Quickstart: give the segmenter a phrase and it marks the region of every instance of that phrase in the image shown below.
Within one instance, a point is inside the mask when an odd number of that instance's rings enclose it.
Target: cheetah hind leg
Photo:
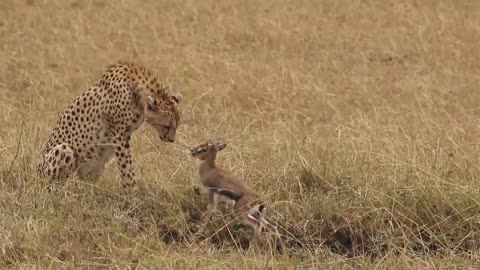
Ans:
[[[43,165],[41,168],[40,175],[44,177],[56,180],[64,180],[73,174],[76,169],[76,165],[77,161],[73,150],[69,146],[68,144],[63,143],[57,145],[44,157],[43,161]]]
[[[69,145],[65,143],[61,143],[52,148],[52,150],[44,157],[42,162],[38,169],[38,172],[41,177],[48,178],[55,181],[65,181],[69,177],[75,172],[76,168],[77,161],[74,152]]]

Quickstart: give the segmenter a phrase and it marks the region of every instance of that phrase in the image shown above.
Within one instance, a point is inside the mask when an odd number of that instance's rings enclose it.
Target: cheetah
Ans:
[[[167,93],[167,87],[161,84],[153,74],[143,66],[130,62],[120,61],[109,66],[99,81],[92,86],[72,103],[59,119],[48,140],[41,150],[41,156],[36,168],[39,177],[60,180],[64,180],[76,172],[81,179],[91,178],[97,179],[102,175],[106,163],[115,155],[123,187],[128,189],[136,187],[134,167],[132,161],[130,146],[130,138],[133,132],[139,128],[142,123],[146,122],[155,129],[163,142],[174,142],[177,129],[180,124],[180,116],[178,106],[181,100],[181,94],[171,95]]]

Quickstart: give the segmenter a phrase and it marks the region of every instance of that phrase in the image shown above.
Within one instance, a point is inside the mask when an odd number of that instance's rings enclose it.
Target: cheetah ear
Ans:
[[[178,93],[179,94],[173,95],[172,96],[172,97],[177,104],[178,104],[180,103],[182,99],[182,95]]]
[[[137,104],[139,103],[141,99],[140,90],[137,86],[138,85],[134,85],[133,87],[132,85],[130,91],[132,92],[132,96],[135,103]]]
[[[156,106],[156,102],[151,96],[147,96],[146,103],[149,109],[154,109]]]
[[[138,92],[139,91],[132,91],[132,95],[134,103],[137,104],[138,104],[141,98],[141,97]]]

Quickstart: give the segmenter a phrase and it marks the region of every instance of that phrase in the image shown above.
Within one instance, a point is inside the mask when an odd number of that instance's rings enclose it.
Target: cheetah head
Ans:
[[[182,98],[180,94],[175,95],[163,94],[157,97],[147,96],[146,104],[144,109],[145,121],[155,129],[158,133],[161,140],[165,142],[175,142],[176,131],[180,123],[180,117],[179,113],[178,106]]]

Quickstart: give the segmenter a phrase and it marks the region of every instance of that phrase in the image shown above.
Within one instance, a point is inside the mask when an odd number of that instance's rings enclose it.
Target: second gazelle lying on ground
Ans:
[[[199,172],[201,181],[204,187],[208,189],[208,207],[203,219],[203,224],[197,233],[201,234],[212,215],[216,210],[219,202],[224,202],[229,205],[233,205],[234,210],[240,217],[243,224],[253,228],[256,236],[259,235],[264,227],[275,232],[275,236],[279,236],[277,228],[271,224],[265,219],[266,207],[266,202],[254,191],[248,187],[238,178],[226,171],[216,166],[216,160],[217,152],[222,150],[226,147],[226,143],[221,140],[214,141],[208,140],[207,142],[197,146],[191,150],[192,156],[200,160]]]

